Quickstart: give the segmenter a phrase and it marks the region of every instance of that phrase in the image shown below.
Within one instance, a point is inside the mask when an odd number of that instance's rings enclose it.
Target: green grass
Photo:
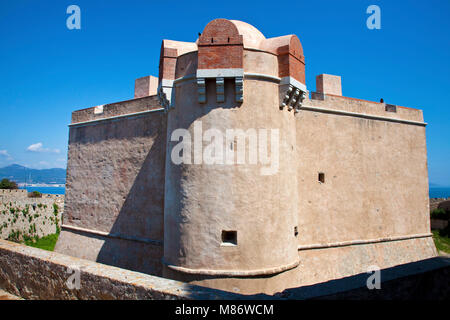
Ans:
[[[450,253],[450,238],[447,236],[445,236],[439,235],[439,231],[438,230],[434,230],[433,232],[432,230],[433,236],[433,237],[436,247],[438,250],[446,253]]]
[[[53,251],[59,236],[59,233],[54,233],[56,234],[51,234],[41,238],[35,239],[34,243],[32,239],[27,239],[25,240],[25,244],[29,246],[38,248],[50,251]]]

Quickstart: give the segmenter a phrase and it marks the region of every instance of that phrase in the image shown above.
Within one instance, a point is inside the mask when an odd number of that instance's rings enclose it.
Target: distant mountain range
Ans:
[[[32,169],[20,165],[14,164],[1,168],[0,169],[0,180],[6,178],[14,181],[18,183],[25,183],[32,184],[30,183],[55,184],[64,184],[66,177],[66,170],[61,168],[43,169]]]

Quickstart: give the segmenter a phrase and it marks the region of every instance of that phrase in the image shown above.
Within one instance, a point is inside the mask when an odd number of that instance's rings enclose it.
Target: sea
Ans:
[[[430,198],[449,198],[450,196],[450,187],[431,187],[430,186],[429,191]]]
[[[64,195],[65,193],[65,187],[26,187],[27,191],[31,192],[32,191],[37,191],[42,193]],[[446,198],[450,197],[450,187],[431,187],[430,186],[429,191],[430,198]]]
[[[41,193],[47,194],[51,194],[64,195],[65,193],[65,187],[26,187],[26,189],[28,192],[37,191]]]

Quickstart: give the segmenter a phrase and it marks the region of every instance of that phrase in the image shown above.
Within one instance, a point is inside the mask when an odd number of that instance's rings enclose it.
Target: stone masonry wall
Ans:
[[[386,111],[385,103],[381,103],[359,99],[328,94],[312,92],[311,95],[312,99],[305,99],[304,104],[305,107],[314,106],[314,107],[325,108],[339,111],[350,112],[395,119],[412,121],[423,122],[423,114],[422,110],[400,106],[396,106],[396,112],[392,112]]]
[[[156,299],[160,300],[167,299],[231,299],[246,298],[244,296],[187,284],[101,264],[60,254],[26,246],[8,241],[0,240],[0,288],[8,292],[26,299],[84,299],[88,300],[125,299]],[[68,273],[69,267],[73,270],[79,270],[79,288],[70,289],[67,284],[69,277],[75,273]],[[76,285],[76,281],[71,283]]]
[[[369,240],[390,237],[429,234],[430,229],[425,126],[413,124],[381,120],[310,110],[300,111],[297,117],[299,196],[299,245],[326,244],[355,240]],[[382,104],[365,102],[360,100],[326,96],[325,101],[317,100],[307,100],[305,104],[320,107],[416,121],[423,121],[420,110],[397,108],[398,113],[385,112]],[[319,173],[324,173],[324,184],[318,178]]]
[[[55,251],[78,257],[133,270],[157,275],[161,273],[161,264],[163,233],[164,173],[166,134],[166,114],[158,110],[160,106],[154,96],[108,105],[103,108],[103,120],[92,123],[77,124],[70,127],[66,189],[65,220]],[[92,108],[73,112],[73,123],[92,120],[98,120]],[[118,114],[123,117],[110,119]],[[135,113],[156,110],[151,112],[137,114]]]
[[[12,232],[20,232],[19,239],[26,235],[32,237],[36,236],[41,237],[51,234],[54,234],[61,225],[61,217],[64,205],[64,196],[57,195],[43,194],[41,198],[29,198],[26,190],[0,190],[0,239],[7,239]],[[59,207],[55,213],[54,203]]]
[[[74,111],[72,114],[72,123],[78,123],[80,122],[96,120],[108,118],[113,116],[117,116],[147,111],[150,110],[160,108],[157,96],[148,96],[144,97],[115,103],[106,104],[102,106],[92,107],[80,110]]]

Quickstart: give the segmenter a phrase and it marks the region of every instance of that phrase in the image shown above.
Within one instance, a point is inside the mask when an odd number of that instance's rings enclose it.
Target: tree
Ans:
[[[16,182],[10,180],[5,178],[0,181],[0,189],[18,189],[18,186]]]

